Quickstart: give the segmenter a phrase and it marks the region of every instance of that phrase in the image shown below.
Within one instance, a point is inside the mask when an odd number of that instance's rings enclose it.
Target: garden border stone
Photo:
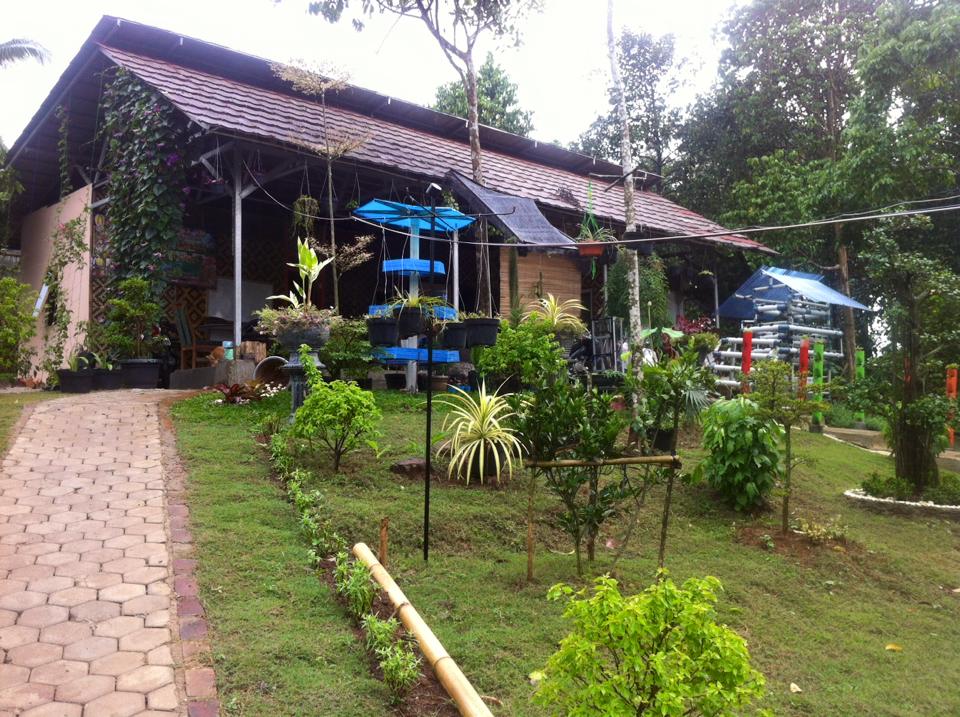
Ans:
[[[867,508],[883,512],[887,512],[908,517],[924,516],[945,518],[960,521],[960,505],[940,505],[927,501],[903,501],[890,498],[881,498],[869,495],[861,489],[851,489],[844,492],[843,496],[854,503]]]

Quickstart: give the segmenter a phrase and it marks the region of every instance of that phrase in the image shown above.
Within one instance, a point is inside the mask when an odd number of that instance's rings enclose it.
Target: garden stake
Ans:
[[[426,424],[425,469],[424,515],[423,534],[423,559],[427,563],[429,554],[429,521],[431,474],[432,431],[432,393],[433,343],[435,335],[435,316],[431,316],[426,328],[427,342],[427,401]],[[435,271],[435,249],[436,241],[429,241],[429,262],[428,266],[431,273]],[[435,233],[436,201],[431,191],[431,236]]]
[[[381,519],[380,526],[378,560],[382,565],[387,565],[388,543],[389,518],[385,517]]]

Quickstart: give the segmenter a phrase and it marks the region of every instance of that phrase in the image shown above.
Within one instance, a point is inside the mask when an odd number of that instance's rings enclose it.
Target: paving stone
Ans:
[[[166,578],[168,572],[165,568],[157,567],[146,567],[128,572],[124,574],[124,582],[132,583],[149,584]]]
[[[63,657],[67,659],[85,661],[91,661],[116,652],[117,650],[117,641],[115,638],[103,637],[92,637],[73,643],[64,647]]]
[[[105,694],[115,691],[115,677],[108,675],[100,675],[91,674],[76,679],[63,685],[57,687],[55,698],[60,701],[83,704],[91,701]]]
[[[149,708],[156,710],[175,710],[179,702],[175,684],[168,684],[151,692],[147,696],[147,704]]]
[[[102,696],[86,704],[84,708],[84,717],[131,717],[144,709],[145,705],[145,698],[144,694],[125,692],[113,692]]]
[[[81,717],[82,711],[82,706],[78,704],[74,704],[63,702],[51,702],[44,705],[36,707],[21,713],[21,717]]]
[[[145,595],[146,589],[144,585],[136,583],[123,582],[103,589],[99,591],[99,599],[102,600],[122,603],[137,597]]]
[[[126,601],[122,605],[122,614],[127,615],[145,615],[160,609],[164,609],[168,607],[170,602],[168,597],[156,595],[142,595]]]
[[[145,663],[145,654],[141,651],[132,651],[130,652],[117,652],[94,661],[90,662],[90,674],[96,674],[117,676],[137,668]]]
[[[98,623],[119,616],[120,612],[120,607],[118,603],[96,600],[98,601],[92,601],[70,608],[70,615],[74,620]]]
[[[7,651],[6,659],[11,664],[30,668],[49,663],[62,658],[63,646],[45,643],[31,642]]]
[[[170,610],[160,610],[147,614],[144,619],[144,627],[164,627],[168,626],[170,618]]]
[[[30,673],[30,683],[37,683],[55,685],[60,685],[87,674],[89,665],[85,662],[61,659],[35,668]]]
[[[48,595],[44,593],[23,590],[23,591],[8,594],[0,597],[0,608],[16,611],[21,611],[44,604],[48,599]]]
[[[212,698],[216,696],[216,680],[214,670],[210,668],[203,667],[198,668],[187,669],[185,673],[186,692],[188,697],[201,699],[206,698]]]
[[[76,578],[77,586],[86,587],[99,590],[119,583],[123,580],[122,575],[116,573],[104,572],[99,572]]]
[[[6,688],[27,682],[30,673],[30,669],[26,667],[12,664],[2,664],[0,667],[0,689]]]
[[[117,690],[147,693],[166,685],[174,682],[174,673],[172,667],[160,665],[145,665],[117,677]]]
[[[69,618],[69,611],[66,607],[51,605],[45,605],[28,609],[21,614],[18,620],[18,624],[25,625],[31,627],[42,628],[64,622]]]
[[[54,685],[31,683],[30,682],[0,690],[0,709],[8,709],[18,713],[33,707],[45,704],[53,700],[55,689]]]
[[[165,643],[169,642],[170,638],[169,630],[164,628],[143,628],[125,635],[120,638],[119,647],[120,650],[140,651],[145,652]]]
[[[39,631],[37,628],[20,625],[14,625],[0,629],[0,649],[7,650],[29,643],[36,642]]]
[[[43,629],[40,633],[40,641],[54,644],[65,645],[85,639],[91,636],[92,632],[91,627],[85,623],[69,621],[57,624]]]
[[[107,620],[96,626],[95,634],[99,636],[113,637],[118,638],[145,627],[143,618],[132,616],[119,616]]]
[[[66,576],[51,576],[32,580],[28,585],[28,589],[35,592],[40,592],[48,594],[69,588],[74,586],[74,579]]]

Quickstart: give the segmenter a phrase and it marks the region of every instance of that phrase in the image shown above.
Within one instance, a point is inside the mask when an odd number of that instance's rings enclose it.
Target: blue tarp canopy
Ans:
[[[353,211],[354,216],[393,227],[410,230],[416,228],[421,232],[436,232],[451,233],[471,225],[476,220],[450,207],[437,207],[435,211],[428,207],[378,199],[374,199]]]
[[[785,302],[799,295],[809,300],[862,310],[870,310],[866,306],[823,284],[823,275],[795,271],[774,267],[761,267],[725,301],[719,307],[720,316],[728,318],[744,320],[753,319],[756,315],[754,299],[770,302]]]

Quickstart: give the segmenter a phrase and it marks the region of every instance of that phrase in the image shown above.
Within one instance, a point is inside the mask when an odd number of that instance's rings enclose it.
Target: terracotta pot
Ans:
[[[604,247],[603,243],[595,241],[582,241],[577,244],[578,252],[581,257],[599,257],[603,255],[604,251]]]

